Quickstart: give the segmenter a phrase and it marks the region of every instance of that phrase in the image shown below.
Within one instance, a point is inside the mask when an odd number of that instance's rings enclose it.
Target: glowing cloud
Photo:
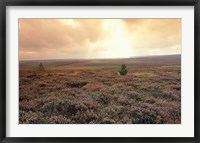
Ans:
[[[152,55],[180,54],[181,50],[181,19],[19,19],[19,48],[20,60],[28,59],[60,59],[103,58],[127,58],[135,56]]]

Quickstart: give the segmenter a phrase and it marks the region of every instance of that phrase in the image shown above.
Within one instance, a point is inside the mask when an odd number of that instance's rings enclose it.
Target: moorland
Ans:
[[[164,56],[158,56],[138,57],[119,59],[74,59],[52,60],[35,60],[19,61],[19,123],[22,124],[181,124],[181,55],[166,55]],[[119,74],[120,66],[125,63],[128,71],[124,76]],[[37,66],[41,63],[44,68],[43,70],[39,70]]]

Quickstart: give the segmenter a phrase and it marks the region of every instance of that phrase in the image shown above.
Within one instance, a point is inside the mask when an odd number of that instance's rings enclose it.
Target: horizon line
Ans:
[[[55,59],[57,58],[53,59],[24,59],[20,60],[19,58],[19,61],[38,61],[42,60],[40,61],[55,60],[101,60],[116,59],[127,59],[134,58],[147,57],[151,57],[166,56],[180,55],[182,54],[167,54],[163,55],[146,55],[140,56],[126,57],[112,58],[74,58],[62,59],[64,58],[60,59],[59,58]]]

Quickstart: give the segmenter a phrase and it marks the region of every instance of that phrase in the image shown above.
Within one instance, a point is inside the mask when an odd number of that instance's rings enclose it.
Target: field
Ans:
[[[170,55],[168,56],[141,57],[122,59],[115,59],[65,60],[20,61],[19,70],[19,123],[22,124],[181,124],[181,55]],[[128,71],[127,75],[123,76],[119,75],[120,66],[126,63]],[[45,69],[44,71],[38,70],[38,66],[41,61]]]

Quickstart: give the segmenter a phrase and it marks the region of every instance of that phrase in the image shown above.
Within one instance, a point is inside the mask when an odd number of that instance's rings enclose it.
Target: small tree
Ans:
[[[128,71],[126,68],[126,65],[124,64],[121,65],[121,70],[119,71],[120,75],[126,75]]]
[[[44,71],[44,67],[42,63],[40,61],[39,65],[38,70],[43,71]]]

